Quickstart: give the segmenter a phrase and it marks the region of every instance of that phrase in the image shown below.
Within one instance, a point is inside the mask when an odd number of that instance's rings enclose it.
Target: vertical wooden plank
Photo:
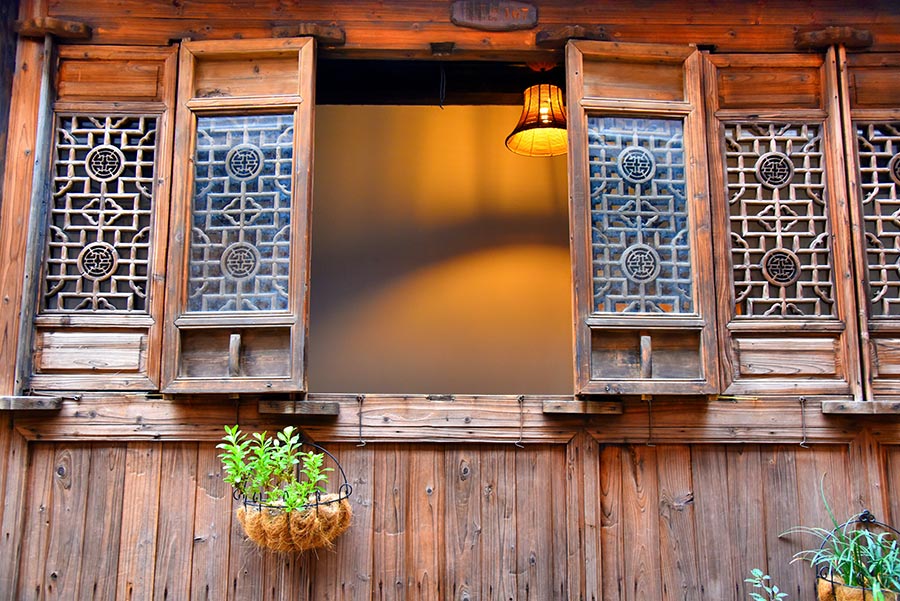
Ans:
[[[125,601],[136,601],[151,598],[154,584],[154,567],[156,559],[157,527],[159,509],[161,445],[157,443],[137,442],[128,444],[125,461],[124,502],[119,550],[119,566],[116,598]]]
[[[553,497],[564,493],[564,484],[554,489],[551,477],[554,464],[550,447],[542,445],[516,449],[516,478],[517,498],[516,502],[517,530],[516,570],[518,599],[556,599],[554,578],[553,517]],[[566,576],[564,568],[559,577],[564,583]],[[565,549],[564,545],[556,550],[562,554]],[[559,465],[559,472],[564,474],[564,467]],[[559,510],[564,512],[564,505],[560,504]]]
[[[730,551],[735,571],[735,580],[737,588],[737,598],[746,600],[752,587],[744,582],[752,569],[757,568],[767,572],[766,553],[766,537],[762,527],[765,519],[763,476],[759,447],[755,445],[741,445],[734,447],[725,447],[728,479],[727,486],[727,497],[730,508],[728,519],[729,531],[732,537]],[[705,528],[704,524],[698,521],[698,527]]]
[[[888,475],[887,486],[888,484],[889,512],[886,516],[886,522],[892,524],[896,524],[900,523],[900,446],[892,445],[885,448],[885,471]]]
[[[516,534],[518,527],[516,511],[517,499],[515,449],[507,445],[496,449],[482,448],[480,452],[480,463],[482,471],[481,509],[482,523],[482,564],[481,599],[488,601],[510,601],[516,598]]]
[[[885,499],[883,465],[879,444],[868,429],[864,429],[850,444],[849,455],[850,466],[852,477],[850,482],[853,502],[852,512],[857,513],[868,508],[878,519],[886,515],[888,506]]]
[[[199,601],[212,601],[226,598],[228,588],[227,563],[221,560],[228,557],[232,522],[231,487],[223,481],[223,472],[217,449],[211,444],[199,444],[197,464],[197,484],[194,515],[191,567],[191,599]]]
[[[25,510],[28,450],[28,444],[14,429],[11,415],[1,415],[0,420],[0,599],[12,601],[16,595]]]
[[[188,598],[191,589],[190,580],[192,569],[191,561],[197,480],[198,443],[168,443],[161,447],[161,473],[156,562],[155,568],[153,598],[163,600]]]
[[[642,445],[631,445],[623,455],[623,494],[622,513],[624,525],[623,533],[626,543],[625,570],[626,600],[662,599],[660,576],[659,531],[656,448]]]
[[[408,455],[400,445],[379,445],[375,454],[374,467],[374,481],[377,485],[374,489],[373,551],[374,555],[373,568],[374,599],[404,599],[406,594],[406,550],[403,540],[407,533],[407,502],[406,495],[409,472],[407,462]]]
[[[444,507],[445,490],[444,463],[443,450],[436,445],[408,446],[410,476],[407,480],[408,518],[405,540],[406,550],[407,598],[439,601],[444,598],[445,572],[443,568],[445,548],[444,531],[445,514]]]
[[[691,455],[695,498],[695,522],[703,526],[697,530],[697,541],[701,599],[708,601],[736,598],[739,581],[743,580],[743,567],[734,568],[731,554],[721,551],[732,547],[732,537],[729,525],[730,504],[728,494],[727,449],[722,445],[697,445],[692,447]]]
[[[799,516],[797,478],[795,451],[798,447],[789,447],[782,445],[763,446],[765,498],[765,524],[768,573],[783,591],[788,592],[792,598],[804,599],[813,597],[812,580],[804,570],[804,566],[798,563],[791,564],[792,556],[799,548],[796,543],[779,536],[799,523]]]
[[[549,445],[546,452],[549,463],[549,471],[544,473],[543,483],[549,493],[550,501],[548,506],[549,514],[546,521],[549,525],[550,545],[550,569],[551,599],[567,599],[578,596],[578,588],[573,594],[569,593],[567,574],[567,510],[565,493],[566,487],[566,447],[559,445]]]
[[[91,450],[89,446],[67,447],[59,446],[55,452],[52,483],[53,488],[52,501],[49,510],[50,522],[53,526],[50,536],[45,574],[45,599],[68,600],[78,598],[79,577],[83,561],[83,544],[86,528],[93,528],[99,525],[86,519],[86,510],[89,481]],[[86,561],[94,561],[90,555]]]
[[[622,514],[622,461],[623,447],[611,445],[603,445],[600,451],[600,495],[601,517],[600,539],[601,547],[601,580],[602,600],[607,601],[621,601],[625,599],[624,582],[624,548]]]
[[[263,586],[261,592],[255,597],[263,601],[293,601],[307,598],[306,592],[309,587],[309,572],[301,570],[297,564],[302,562],[303,558],[294,554],[286,554],[267,552],[263,553]]]
[[[28,481],[25,499],[24,522],[22,532],[18,582],[18,588],[13,597],[18,600],[42,599],[47,552],[50,533],[54,525],[50,520],[49,510],[51,503],[55,447],[48,444],[35,444],[32,450],[28,468]]]
[[[19,312],[22,298],[31,185],[34,164],[33,157],[36,141],[36,127],[40,103],[35,101],[39,94],[43,57],[43,43],[30,39],[20,38],[17,45],[16,72],[10,106],[9,122],[10,126],[5,155],[7,161],[3,178],[4,197],[0,214],[0,395],[14,395],[23,383],[15,380],[19,337]],[[22,15],[28,15],[29,7],[23,6]]]
[[[13,26],[18,14],[18,0],[10,0],[0,4],[0,149],[6,149],[9,127],[8,121],[13,77],[15,70],[16,37]],[[5,170],[5,157],[0,152],[0,210],[2,210],[3,199],[2,188],[2,175]]]
[[[257,597],[262,589],[263,581],[264,552],[252,542],[248,540],[235,516],[236,511],[241,505],[241,500],[232,500],[231,519],[229,546],[227,579],[228,589],[226,597],[229,601],[235,601]]]
[[[445,452],[444,470],[446,477],[446,512],[445,528],[446,586],[445,595],[455,601],[471,601],[479,597],[479,588],[482,576],[481,567],[483,545],[481,539],[481,490],[482,486],[480,456],[478,447],[449,448]]]
[[[78,595],[74,598],[85,601],[101,601],[115,598],[119,558],[119,545],[122,521],[124,495],[126,444],[114,445],[94,445],[92,449],[86,513],[86,522],[93,526],[86,528],[81,554],[90,561],[83,561]]]
[[[583,533],[584,547],[583,563],[585,576],[585,586],[582,597],[587,601],[598,601],[602,594],[602,559],[600,529],[600,523],[602,515],[601,499],[600,446],[594,438],[586,434],[584,436],[582,461],[583,465],[582,477],[584,485],[584,529]],[[568,592],[573,595],[571,587]]]
[[[353,521],[349,530],[335,542],[334,551],[318,551],[312,570],[312,599],[319,601],[362,601],[372,598],[372,593],[373,471],[374,445],[358,448],[351,444],[333,445],[330,450],[338,459],[346,472],[348,480],[353,489],[350,501],[353,511]],[[333,484],[339,487],[338,474],[332,474]]]
[[[696,545],[690,447],[685,446],[661,446],[656,449],[659,499],[659,532],[660,570],[662,585],[662,600],[694,601],[700,598]]]

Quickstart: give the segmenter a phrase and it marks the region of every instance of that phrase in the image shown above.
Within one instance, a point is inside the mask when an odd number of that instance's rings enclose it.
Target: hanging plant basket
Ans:
[[[344,470],[335,457],[321,446],[308,441],[298,442],[299,436],[294,428],[288,427],[274,439],[267,438],[264,433],[255,435],[250,441],[236,427],[232,429],[226,428],[225,442],[217,447],[226,450],[220,456],[227,472],[226,480],[235,487],[233,497],[242,503],[235,514],[248,538],[262,548],[282,553],[301,552],[313,549],[332,547],[336,538],[348,529],[352,521],[352,510],[348,499],[352,491]],[[336,493],[326,493],[327,473],[336,469],[321,465],[325,455],[329,458],[340,475],[341,481]],[[246,482],[255,479],[270,484],[263,487],[258,484],[249,490],[265,490],[252,496],[245,494]],[[300,447],[311,447],[317,452],[300,453]],[[313,471],[308,471],[307,460],[315,463]],[[288,494],[297,491],[314,491],[307,496],[305,492]],[[281,467],[272,470],[274,463]]]
[[[847,584],[832,563],[822,563],[817,572],[817,601],[900,601],[900,593],[880,585],[868,584],[864,586]],[[866,553],[879,554],[883,555],[895,550],[900,539],[900,532],[888,525],[877,521],[867,509],[852,519],[837,527],[824,539],[820,548],[820,553],[828,545],[835,544],[837,537],[863,529],[869,532],[878,531],[878,533],[866,537]],[[895,565],[899,558],[895,557],[893,561]]]

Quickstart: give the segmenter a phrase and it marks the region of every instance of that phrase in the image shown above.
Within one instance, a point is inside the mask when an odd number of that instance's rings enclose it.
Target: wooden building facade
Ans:
[[[892,0],[849,5],[835,0],[547,1],[23,0],[1,4],[0,167],[0,599],[488,599],[746,600],[749,569],[762,568],[795,600],[814,599],[812,570],[790,558],[814,542],[782,534],[796,524],[829,526],[819,485],[840,518],[869,508],[881,520],[900,525],[900,6]],[[378,147],[388,132],[418,126],[415,104],[445,107],[508,105],[523,81],[555,77],[566,91],[569,126],[563,201],[547,210],[541,193],[479,221],[441,196],[434,206],[341,203],[342,185],[365,188],[385,171],[398,173],[380,196],[423,178],[428,140]],[[332,550],[287,557],[261,551],[244,539],[216,452],[224,424],[271,431],[292,423],[338,457],[353,487],[354,524]],[[472,240],[460,255],[517,235],[522,273],[474,268],[442,288],[399,287],[364,306],[354,285],[382,277],[365,255],[399,240],[396,264],[412,274],[452,245],[439,236],[463,229]],[[509,293],[497,311],[460,328],[450,324],[449,304],[429,305],[420,323],[392,309],[403,296],[465,304],[476,276]],[[563,249],[563,327],[516,308],[552,286],[535,249],[555,224]],[[502,199],[538,162],[506,181],[495,156],[475,152],[490,122],[485,109],[452,179],[480,181]],[[392,350],[378,345],[399,322],[412,332]],[[468,354],[489,365],[480,381]],[[482,331],[467,346],[457,329]],[[379,122],[371,129],[349,128],[354,119]],[[361,147],[350,167],[335,160]],[[436,370],[420,380],[418,358]],[[366,139],[340,138],[342,124]],[[350,283],[328,283],[344,271]]]

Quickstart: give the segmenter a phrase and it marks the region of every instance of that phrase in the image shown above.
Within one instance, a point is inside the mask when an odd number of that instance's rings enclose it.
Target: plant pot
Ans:
[[[276,507],[246,503],[237,510],[237,519],[241,524],[248,538],[261,547],[283,553],[304,551],[319,548],[332,548],[335,539],[348,529],[352,520],[352,510],[348,500],[333,494],[322,497],[318,503],[298,511],[286,512]]]
[[[870,590],[844,584],[836,581],[834,582],[820,576],[817,580],[817,597],[818,601],[876,601],[875,593]],[[884,601],[900,601],[900,595],[896,592],[885,590],[882,592]]]

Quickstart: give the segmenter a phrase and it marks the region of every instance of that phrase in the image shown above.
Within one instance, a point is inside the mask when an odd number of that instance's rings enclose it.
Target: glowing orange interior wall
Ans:
[[[540,394],[572,394],[571,275],[568,242],[565,157],[536,159],[513,155],[502,143],[517,120],[520,108],[503,106],[403,107],[393,106],[318,106],[316,115],[312,249],[309,381],[312,392]]]

